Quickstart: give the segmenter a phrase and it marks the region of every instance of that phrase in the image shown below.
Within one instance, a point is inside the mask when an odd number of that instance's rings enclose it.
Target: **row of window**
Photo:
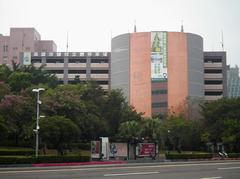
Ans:
[[[108,81],[96,81],[97,84],[102,85],[108,85]],[[68,84],[75,84],[78,82],[75,80],[71,81],[68,81]],[[59,84],[63,84],[63,81],[61,80],[58,81]],[[79,81],[82,83],[86,83],[86,82],[84,79],[83,81]]]
[[[205,68],[204,73],[222,73],[222,69],[206,69]]]
[[[68,70],[68,74],[86,74],[86,70]],[[91,72],[90,70],[91,74],[108,74],[108,70],[91,70]],[[49,70],[50,73],[59,74],[63,74],[64,72],[64,70]]]
[[[161,102],[157,103],[152,103],[152,108],[166,108],[167,106],[167,102]]]
[[[219,84],[223,84],[222,80],[205,80],[204,83],[207,84],[212,84],[216,85]]]
[[[159,90],[154,90],[152,91],[152,95],[166,94],[167,94],[167,90],[166,89],[163,89]]]
[[[213,58],[204,57],[204,62],[207,63],[221,63],[222,61],[222,59],[220,58],[213,59]]]
[[[206,91],[205,94],[205,96],[218,96],[223,94],[223,92],[221,91]]]
[[[87,59],[70,59],[69,58],[68,63],[86,63],[87,61]],[[64,63],[64,59],[46,59],[46,63]],[[91,59],[90,62],[93,63],[108,63],[109,60],[107,59]],[[37,59],[32,59],[32,63],[42,63],[42,59],[39,59],[35,58]]]

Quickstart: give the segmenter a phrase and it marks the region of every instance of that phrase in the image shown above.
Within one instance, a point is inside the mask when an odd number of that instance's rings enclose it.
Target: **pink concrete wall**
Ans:
[[[188,66],[187,45],[187,38],[185,33],[175,32],[168,32],[168,107],[170,112],[179,113],[183,103],[188,95]]]
[[[42,48],[48,52],[55,52],[57,49],[56,44],[52,41],[41,41],[41,37],[39,33],[33,28],[11,28],[10,31],[10,36],[0,36],[0,63],[4,62],[3,61],[3,56],[7,55],[8,57],[8,64],[12,65],[11,64],[12,59],[13,60],[18,63],[20,62],[20,52],[26,52],[43,51]],[[7,54],[3,54],[3,47],[4,43],[7,43],[8,47],[8,52]],[[36,42],[39,42],[39,40],[41,44],[37,49],[35,48],[36,44]],[[6,39],[7,37],[7,40],[3,40]]]
[[[138,112],[144,112],[144,116],[150,117],[152,113],[151,112],[151,60],[150,56],[151,46],[151,33],[147,32],[145,33],[132,33],[130,36],[130,104],[134,106]]]

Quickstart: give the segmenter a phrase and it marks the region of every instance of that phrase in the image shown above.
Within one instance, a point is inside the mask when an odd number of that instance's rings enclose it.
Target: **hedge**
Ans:
[[[0,156],[0,164],[25,164],[42,163],[56,163],[73,162],[86,162],[90,161],[90,157],[88,156],[39,156],[38,158],[29,156]]]
[[[228,157],[231,158],[240,158],[240,153],[228,153]]]
[[[34,153],[34,150],[30,149],[14,149],[8,148],[10,149],[6,148],[0,148],[0,156],[14,156],[18,155],[23,156],[30,156],[34,155],[35,151]]]
[[[208,153],[200,153],[186,154],[182,153],[184,154],[178,153],[171,153],[173,154],[169,153],[171,154],[166,154],[166,158],[169,159],[210,159],[214,156],[212,154]]]

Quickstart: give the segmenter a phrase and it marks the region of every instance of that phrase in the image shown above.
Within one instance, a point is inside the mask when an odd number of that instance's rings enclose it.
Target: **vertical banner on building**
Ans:
[[[152,81],[166,81],[167,79],[167,65],[168,61],[167,54],[167,32],[151,32],[151,75]]]
[[[100,141],[91,141],[91,158],[94,159],[99,159],[100,158],[100,154],[101,150],[100,149]]]
[[[31,52],[24,52],[23,55],[23,65],[30,65],[31,63]]]

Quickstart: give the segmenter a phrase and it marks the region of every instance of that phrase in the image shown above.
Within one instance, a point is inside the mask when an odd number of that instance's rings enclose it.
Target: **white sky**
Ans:
[[[115,36],[133,31],[134,19],[137,23],[137,31],[180,31],[181,21],[183,19],[184,31],[199,34],[204,38],[204,50],[222,50],[221,45],[221,31],[223,31],[225,49],[227,52],[227,63],[233,66],[236,64],[240,66],[240,34],[240,0],[0,0],[0,33],[8,36],[10,27],[35,27],[40,34],[43,40],[54,40],[58,47],[58,51],[66,51],[67,30],[69,33],[69,51],[110,51],[111,42],[110,38]]]

